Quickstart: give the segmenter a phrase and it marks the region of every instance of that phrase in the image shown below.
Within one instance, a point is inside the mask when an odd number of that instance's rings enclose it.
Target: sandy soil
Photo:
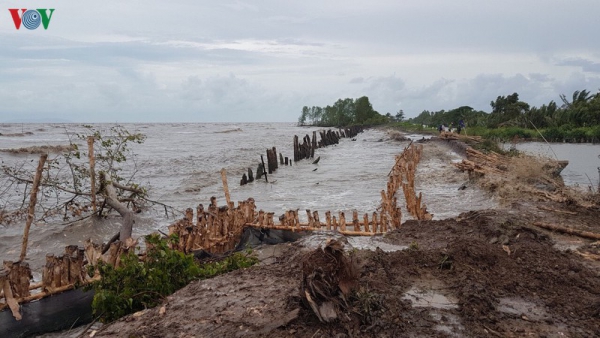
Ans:
[[[261,264],[248,269],[234,272],[208,280],[196,281],[167,298],[161,306],[128,316],[95,332],[95,337],[464,337],[600,337],[600,243],[578,237],[556,234],[533,226],[535,222],[549,223],[600,233],[600,207],[588,198],[576,198],[557,182],[545,178],[541,181],[526,174],[524,183],[513,177],[513,190],[502,186],[511,182],[494,179],[493,191],[504,191],[502,207],[492,210],[471,211],[450,219],[434,221],[406,221],[399,230],[386,234],[380,241],[408,248],[400,251],[354,250],[347,244],[347,250],[358,259],[360,269],[359,288],[349,300],[349,308],[336,323],[323,324],[301,300],[299,291],[302,279],[301,262],[314,248],[302,241],[259,248]],[[565,197],[556,202],[539,194],[539,189]],[[449,166],[444,169],[456,176],[456,170]],[[491,181],[479,181],[482,187]],[[537,188],[521,189],[527,185]]]

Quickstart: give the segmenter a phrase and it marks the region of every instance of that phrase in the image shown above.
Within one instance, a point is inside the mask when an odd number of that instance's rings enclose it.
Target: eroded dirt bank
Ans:
[[[260,265],[207,280],[194,282],[166,299],[162,305],[127,317],[98,331],[95,337],[394,337],[520,337],[524,336],[567,337],[600,337],[600,264],[597,256],[600,245],[592,240],[552,233],[537,227],[533,223],[550,223],[600,233],[600,208],[592,202],[569,195],[560,184],[532,172],[531,168],[527,170],[512,170],[517,175],[471,183],[486,186],[502,199],[501,208],[468,212],[457,217],[444,220],[405,222],[401,229],[387,234],[381,241],[407,248],[394,252],[355,250],[348,244],[345,248],[357,257],[360,268],[360,287],[349,300],[349,310],[334,324],[321,324],[310,308],[301,303],[299,291],[302,278],[301,265],[303,257],[313,249],[306,241],[263,247],[258,250],[262,261]],[[455,170],[449,166],[444,169],[456,174]]]

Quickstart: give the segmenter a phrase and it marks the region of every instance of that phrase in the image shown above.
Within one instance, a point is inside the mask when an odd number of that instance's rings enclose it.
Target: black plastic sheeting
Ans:
[[[93,320],[91,304],[94,295],[94,291],[84,291],[81,289],[75,289],[47,297],[39,300],[21,304],[20,309],[22,318],[19,322],[14,318],[10,309],[6,309],[0,312],[0,337],[30,337],[39,334],[69,329],[91,322]]]
[[[243,231],[241,238],[234,251],[242,251],[248,248],[253,248],[263,244],[272,245],[296,241],[302,237],[311,233],[308,231],[303,231],[295,232],[287,230],[265,229],[261,229],[246,227]],[[203,250],[194,251],[194,258],[201,259],[213,257],[213,255]]]
[[[246,227],[243,232],[240,242],[236,247],[236,251],[248,248],[253,248],[260,245],[265,244],[271,245],[289,242],[293,242],[310,233],[309,231],[293,232],[288,230],[260,229]]]
[[[84,291],[80,289],[75,289],[21,305],[22,320],[17,322],[8,308],[0,312],[0,338],[7,337],[29,337],[45,333],[69,329],[89,323],[93,320],[91,305],[94,295],[94,291]],[[239,251],[265,244],[271,245],[289,242],[293,242],[310,233],[306,231],[294,232],[288,230],[260,229],[245,227],[241,239],[234,251]],[[193,253],[196,258],[213,257],[210,253],[201,250]]]

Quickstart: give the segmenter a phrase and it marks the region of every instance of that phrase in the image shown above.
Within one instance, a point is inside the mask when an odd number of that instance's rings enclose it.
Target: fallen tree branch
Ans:
[[[539,227],[549,230],[557,231],[558,232],[573,235],[584,238],[600,240],[600,234],[591,232],[574,229],[562,226],[538,222],[534,222],[533,225]]]
[[[91,196],[91,193],[84,192],[80,191],[76,191],[65,188],[55,183],[51,183],[45,182],[41,181],[43,182],[40,182],[40,186],[54,188],[71,194],[78,195],[87,196]],[[8,177],[16,180],[23,183],[33,184],[34,182],[31,180],[17,176],[13,174],[6,170],[4,170],[4,172]]]
[[[102,191],[105,197],[105,202],[122,216],[123,219],[120,231],[120,239],[123,243],[129,238],[131,238],[133,225],[135,223],[134,218],[134,213],[121,203],[119,201],[115,188],[112,184],[106,184],[106,178],[104,173],[101,173],[100,176]]]
[[[119,189],[128,191],[140,194],[143,194],[145,190],[141,189],[123,185],[120,184],[115,182],[111,182],[112,186]]]

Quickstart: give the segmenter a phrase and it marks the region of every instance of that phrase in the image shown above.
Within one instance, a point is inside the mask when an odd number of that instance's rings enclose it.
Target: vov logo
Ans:
[[[21,25],[30,30],[34,30],[38,28],[41,23],[46,31],[47,29],[55,9],[20,9],[21,13],[19,16],[19,9],[8,9],[11,14],[14,23],[17,30],[20,30]]]

